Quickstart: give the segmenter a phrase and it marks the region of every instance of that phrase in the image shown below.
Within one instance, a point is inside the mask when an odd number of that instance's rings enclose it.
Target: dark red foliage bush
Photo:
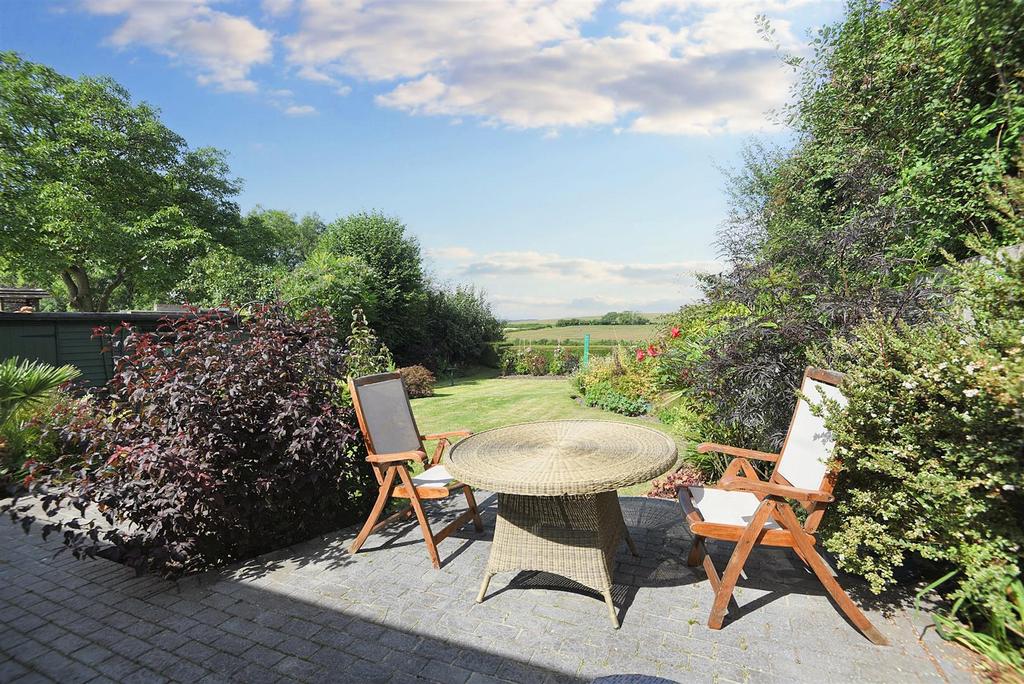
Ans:
[[[60,531],[77,556],[92,555],[109,544],[119,559],[140,571],[156,571],[168,576],[192,573],[279,548],[356,521],[366,505],[370,476],[363,466],[363,446],[351,408],[347,407],[343,390],[347,358],[328,313],[313,312],[295,320],[279,305],[270,305],[250,313],[200,312],[164,322],[154,335],[116,328],[108,336],[123,354],[112,379],[93,407],[102,420],[76,420],[61,428],[58,441],[61,452],[54,464],[33,473],[46,510],[76,508],[83,514],[92,505],[115,528],[102,530],[84,519],[69,525],[49,522],[42,532]]]
[[[704,479],[699,470],[690,466],[686,466],[670,474],[663,479],[652,482],[651,487],[646,496],[654,498],[671,499],[676,499],[678,489],[687,486],[698,486],[704,484]]]
[[[432,372],[420,364],[398,369],[404,381],[410,398],[430,397],[434,395],[435,377]]]

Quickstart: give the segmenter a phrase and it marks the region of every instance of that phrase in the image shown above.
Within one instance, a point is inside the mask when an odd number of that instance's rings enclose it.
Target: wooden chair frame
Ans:
[[[876,629],[843,589],[815,548],[815,534],[828,503],[832,502],[837,470],[834,463],[817,490],[796,488],[778,472],[779,461],[792,434],[799,406],[799,399],[781,453],[774,454],[713,443],[703,443],[698,446],[699,453],[716,452],[734,457],[717,485],[717,489],[753,493],[760,503],[746,527],[735,525],[706,522],[690,498],[688,489],[680,497],[694,541],[686,563],[691,566],[703,565],[716,596],[707,624],[712,629],[721,629],[738,579],[753,547],[759,545],[791,548],[808,568],[812,570],[840,610],[875,645],[889,645],[888,640]],[[706,538],[735,542],[736,546],[723,574],[719,575],[705,547]],[[834,386],[841,382],[843,375],[836,372],[808,367],[803,377]],[[750,460],[759,460],[776,463],[769,480],[761,480]],[[795,500],[808,513],[802,526],[788,500]],[[774,520],[780,528],[764,529],[768,519]]]
[[[358,378],[349,378],[348,383],[359,426],[363,434],[367,450],[366,460],[371,466],[380,487],[377,499],[365,523],[348,550],[353,554],[357,553],[370,535],[394,522],[406,519],[415,514],[422,532],[433,566],[439,569],[441,564],[436,545],[471,520],[478,532],[484,529],[471,488],[466,484],[455,482],[442,486],[415,486],[409,465],[413,460],[425,464],[425,470],[437,466],[447,445],[454,439],[470,436],[471,432],[462,430],[426,435],[420,434],[410,409],[410,415],[420,442],[418,450],[394,453],[377,453],[361,406],[357,389],[368,384],[388,380],[400,379],[407,398],[408,393],[400,373],[396,372]],[[469,509],[435,534],[431,528],[423,507],[423,500],[447,498],[460,491],[465,495]],[[388,503],[392,498],[409,499],[409,504],[380,520]],[[428,463],[423,441],[437,441],[433,456]]]

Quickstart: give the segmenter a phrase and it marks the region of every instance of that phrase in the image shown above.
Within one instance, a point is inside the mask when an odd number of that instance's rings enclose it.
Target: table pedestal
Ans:
[[[595,590],[604,596],[612,623],[618,629],[619,624],[611,594],[615,552],[620,541],[625,538],[633,555],[638,555],[625,525],[616,491],[610,491],[592,495],[545,497],[499,493],[494,537],[484,578],[477,601],[482,603],[491,577],[496,573],[510,571],[541,571],[560,575]]]

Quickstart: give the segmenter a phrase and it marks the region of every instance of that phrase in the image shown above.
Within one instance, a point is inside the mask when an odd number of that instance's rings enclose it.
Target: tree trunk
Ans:
[[[88,274],[83,268],[77,265],[72,265],[65,269],[61,274],[62,279],[68,291],[70,303],[73,309],[80,311],[96,311],[95,303],[92,289]]]

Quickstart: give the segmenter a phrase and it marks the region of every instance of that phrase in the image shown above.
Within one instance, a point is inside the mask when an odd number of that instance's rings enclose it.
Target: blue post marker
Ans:
[[[583,353],[582,360],[582,364],[585,368],[588,364],[589,358],[590,334],[585,334],[584,338]]]

